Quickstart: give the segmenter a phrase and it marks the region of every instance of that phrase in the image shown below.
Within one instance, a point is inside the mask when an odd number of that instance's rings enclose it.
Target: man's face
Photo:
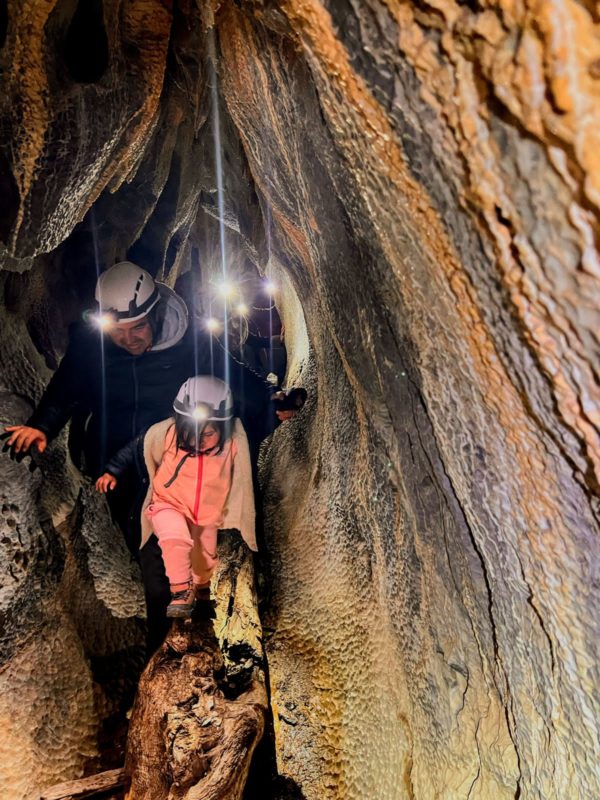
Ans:
[[[107,334],[115,345],[124,349],[129,353],[133,355],[140,355],[146,352],[152,346],[152,329],[148,317],[144,317],[136,321],[116,323],[110,326],[107,330]]]

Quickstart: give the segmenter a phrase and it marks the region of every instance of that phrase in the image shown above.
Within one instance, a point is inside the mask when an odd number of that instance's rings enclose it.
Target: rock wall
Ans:
[[[30,459],[15,464],[4,455],[0,475],[0,550],[2,567],[0,581],[0,715],[3,725],[0,765],[0,796],[8,798],[39,798],[39,789],[88,770],[93,771],[123,758],[124,738],[119,723],[132,700],[137,678],[143,663],[143,598],[138,578],[121,536],[109,522],[107,510],[69,464],[63,438],[45,456],[36,458],[37,470],[30,471]],[[3,312],[0,358],[0,418],[3,424],[23,422],[31,412],[31,402],[48,373],[34,349],[23,322]]]
[[[293,376],[309,388],[310,402],[298,418],[278,429],[263,456],[262,475],[273,594],[266,621],[278,763],[291,795],[312,798],[557,798],[598,796],[598,573],[598,179],[597,148],[600,40],[596,8],[586,3],[402,2],[398,0],[281,0],[200,4],[135,0],[10,2],[0,58],[6,90],[0,103],[1,157],[3,268],[24,272],[3,277],[8,319],[27,349],[27,358],[4,335],[0,344],[8,418],[18,413],[19,395],[36,400],[44,370],[32,344],[52,367],[64,346],[64,328],[89,298],[97,268],[127,255],[170,281],[192,267],[209,272],[218,235],[213,222],[223,208],[228,258],[283,273],[282,309]],[[46,774],[67,777],[81,769],[83,751],[92,749],[100,713],[69,707],[81,748],[57,760],[42,736],[15,731],[6,748],[44,757]],[[14,633],[28,617],[22,605],[7,603],[9,659],[16,673],[24,646]],[[10,472],[5,493],[53,491],[47,469],[45,481]],[[60,536],[47,534],[27,548],[60,562]],[[89,628],[84,624],[68,639],[89,664]],[[95,592],[106,603],[121,595],[91,569]],[[219,203],[214,151],[216,129],[222,142],[223,194]],[[40,593],[17,572],[16,582],[32,608],[40,607]],[[50,698],[41,663],[24,685]],[[65,551],[77,553],[79,518],[72,518]],[[26,548],[5,536],[3,564]],[[58,674],[81,676],[83,697],[94,680],[65,665]],[[4,785],[17,787],[13,755]],[[60,307],[44,310],[49,296],[65,298]],[[48,619],[59,619],[58,600],[48,605]],[[62,466],[64,451],[48,455]]]
[[[278,430],[264,476],[277,579],[270,645],[281,767],[310,797],[570,797],[597,795],[595,702],[596,578],[597,399],[593,362],[598,273],[593,163],[585,158],[585,132],[550,103],[556,74],[566,71],[575,54],[543,51],[565,23],[561,13],[532,8],[521,15],[442,4],[435,10],[413,4],[343,3],[289,2],[262,17],[288,37],[279,40],[232,7],[222,12],[219,25],[225,99],[242,137],[255,181],[273,218],[274,238],[296,281],[313,349],[314,402],[294,426],[306,428],[303,446],[294,427]],[[569,86],[572,104],[593,108],[594,83],[578,67]]]

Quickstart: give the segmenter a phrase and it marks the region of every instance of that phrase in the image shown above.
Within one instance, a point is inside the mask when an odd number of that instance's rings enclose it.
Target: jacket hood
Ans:
[[[166,305],[166,310],[160,334],[157,342],[152,345],[151,351],[160,351],[171,347],[178,343],[183,337],[188,327],[188,311],[185,303],[182,298],[166,285],[158,282],[156,285],[159,291],[161,304]]]

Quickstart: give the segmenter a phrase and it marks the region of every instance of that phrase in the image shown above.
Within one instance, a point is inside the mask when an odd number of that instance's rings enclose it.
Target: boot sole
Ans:
[[[175,606],[168,606],[166,613],[167,618],[188,618],[192,615],[194,608],[194,604],[183,604]]]

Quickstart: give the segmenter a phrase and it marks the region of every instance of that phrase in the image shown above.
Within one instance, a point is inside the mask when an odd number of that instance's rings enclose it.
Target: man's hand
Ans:
[[[287,410],[285,411],[276,411],[276,415],[278,419],[282,422],[286,421],[293,418],[298,412],[293,410]]]
[[[276,416],[282,422],[293,418],[303,406],[307,397],[307,393],[305,389],[301,388],[293,388],[287,392],[280,390],[273,394],[272,399],[276,406]]]
[[[9,436],[4,446],[3,453],[10,448],[12,451],[11,455],[23,454],[24,456],[34,445],[39,453],[43,453],[47,446],[47,437],[43,432],[35,428],[23,425],[16,426],[6,426],[4,436]]]
[[[98,492],[105,493],[109,490],[113,490],[117,484],[117,480],[114,476],[107,472],[97,479],[95,486]]]

